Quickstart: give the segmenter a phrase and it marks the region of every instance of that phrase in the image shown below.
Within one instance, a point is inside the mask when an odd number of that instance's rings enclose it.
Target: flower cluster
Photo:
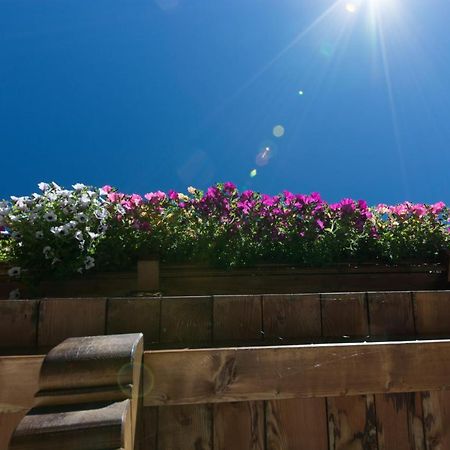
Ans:
[[[21,268],[42,275],[84,272],[97,267],[103,270],[129,268],[140,258],[156,253],[162,261],[199,262],[229,267],[248,265],[263,262],[281,262],[306,265],[315,265],[354,261],[396,262],[417,259],[436,262],[440,253],[450,247],[449,210],[442,201],[432,205],[405,203],[393,206],[381,205],[370,208],[364,200],[344,199],[337,203],[329,204],[317,193],[306,195],[287,192],[272,196],[248,190],[240,192],[232,182],[210,186],[205,192],[189,186],[186,194],[173,191],[148,193],[142,196],[138,194],[124,194],[109,186],[96,190],[77,183],[70,191],[53,184],[40,183],[41,194],[17,198],[0,203],[0,228],[9,235],[7,256],[10,261],[18,263],[10,269],[10,276],[20,276]]]
[[[0,226],[3,230],[3,236],[8,238],[8,258],[18,263],[9,269],[9,276],[16,277],[31,269],[34,276],[42,276],[50,274],[61,275],[70,274],[75,272],[82,273],[95,268],[95,254],[98,243],[105,234],[115,208],[114,204],[108,200],[104,191],[100,189],[92,189],[82,184],[75,184],[72,190],[63,189],[55,183],[40,183],[39,188],[41,192],[22,197],[11,197],[11,201],[0,202]]]

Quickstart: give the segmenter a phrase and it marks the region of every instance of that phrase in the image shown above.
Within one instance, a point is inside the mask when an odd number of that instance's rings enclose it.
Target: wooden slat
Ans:
[[[146,408],[142,408],[140,418],[138,417],[137,442],[139,450],[157,450],[157,443],[158,421],[158,407],[148,407]]]
[[[159,342],[160,320],[160,298],[114,298],[108,299],[107,316],[107,334],[118,334],[137,333],[139,332],[144,334],[144,347],[148,349]]]
[[[328,450],[327,429],[326,404],[325,399],[321,398],[299,398],[301,399],[273,400],[267,402],[266,415],[267,450],[292,450],[303,449]]]
[[[186,346],[190,344],[194,344],[198,345],[199,343],[210,344],[212,337],[212,301],[211,297],[164,297],[161,302],[161,343]]]
[[[417,336],[430,336],[443,337],[450,336],[450,291],[444,291],[442,292],[417,292],[413,293],[416,330]],[[445,450],[450,448],[450,394],[447,392],[430,392],[423,394],[423,408],[425,428],[425,440],[427,450]]]
[[[241,403],[215,405],[213,418],[214,428],[214,450],[244,449],[255,450],[263,450],[264,440],[264,402],[247,402]],[[216,342],[232,342],[241,343],[245,341],[257,342],[263,340],[262,305],[262,296],[214,296],[214,312],[213,337]],[[233,366],[229,366],[232,372],[225,376],[232,376]]]
[[[37,327],[37,321],[39,301],[33,300],[2,300],[0,303],[0,348],[3,349],[21,348],[34,349],[36,345]]]
[[[208,297],[185,297],[173,298],[167,297],[162,299],[161,308],[161,344],[171,344],[171,346],[209,344],[212,338],[212,299]],[[201,450],[210,450],[212,446],[212,409],[210,405],[182,405],[160,408],[158,412],[158,433],[157,442],[159,450],[173,449],[178,450],[197,448]]]
[[[287,294],[283,295],[263,295],[263,304],[264,339],[272,341],[278,340],[280,344],[286,340],[305,340],[317,338],[321,336],[321,323],[320,296],[317,294]]]
[[[231,449],[254,450],[264,450],[264,411],[262,402],[252,402],[248,402],[230,403],[214,405],[214,450],[227,450]]]
[[[213,337],[215,342],[242,342],[261,341],[263,337],[262,328],[262,300],[260,295],[249,295],[247,296],[214,296],[214,320]]]
[[[447,392],[432,392],[423,394],[423,405],[425,421],[425,430],[426,446],[427,450],[446,450],[450,449],[450,392],[446,391]]]
[[[445,337],[450,336],[450,291],[431,292],[417,292],[413,293],[416,327],[417,334],[422,336]]]
[[[424,450],[423,416],[421,398],[421,393],[410,393],[406,394],[379,394],[375,395],[378,441],[379,450],[387,450],[391,449],[402,450]],[[379,338],[391,339],[395,337],[412,337],[415,332],[413,312],[412,295],[408,292],[391,292],[387,293],[368,293],[370,334]]]
[[[377,438],[373,397],[364,395],[355,397],[340,397],[338,402],[328,402],[329,436],[329,449],[377,450]]]
[[[98,298],[76,299],[47,299],[41,300],[39,317],[38,344],[41,347],[52,347],[59,344],[65,339],[71,337],[103,335],[105,334],[106,299]]]
[[[173,350],[145,352],[144,360],[152,375],[145,377],[145,392],[144,405],[159,405],[241,401],[323,396],[348,396],[366,393],[383,393],[406,392],[446,389],[450,387],[450,340],[435,341],[413,341],[378,343],[332,344],[271,347],[244,347],[221,349]]]
[[[373,405],[375,398],[341,398],[337,397],[327,399],[328,417],[328,431],[330,448],[345,448],[345,442],[352,441],[355,449],[372,442],[372,434],[377,432],[371,413],[373,409],[367,405]],[[368,313],[365,293],[346,293],[344,294],[321,294],[322,308],[322,321],[323,335],[325,339],[364,338],[369,335]]]
[[[266,403],[266,434],[267,450],[307,449],[324,450],[328,448],[327,436],[326,403],[324,398],[303,399],[299,398],[286,400],[271,400]],[[320,295],[269,295],[263,296],[263,310],[264,332],[265,339],[270,341],[277,340],[281,342],[285,340],[303,341],[321,338],[321,322]]]
[[[425,450],[423,414],[422,407],[422,393],[410,393],[406,394],[384,394],[375,396],[378,438],[378,444],[379,450]]]

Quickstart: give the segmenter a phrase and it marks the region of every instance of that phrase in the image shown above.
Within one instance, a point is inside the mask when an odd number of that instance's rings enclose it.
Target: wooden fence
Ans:
[[[425,292],[375,292],[323,294],[126,298],[50,299],[0,302],[0,344],[3,354],[36,353],[43,352],[68,337],[107,334],[144,332],[146,350],[166,348],[215,348],[221,346],[257,346],[335,342],[354,342],[450,338],[450,291]],[[167,406],[167,401],[158,403],[151,399],[152,383],[148,381],[143,393],[147,397],[140,422],[140,450],[198,449],[203,450],[360,449],[450,449],[450,391],[391,394],[372,389],[347,392],[338,386],[335,391],[322,392],[327,397],[299,398],[263,394],[249,398],[231,397],[220,403],[205,397],[201,403]],[[336,364],[324,365],[329,357],[325,354],[314,364],[320,364],[323,380],[340,377]],[[177,355],[175,369],[188,380],[189,369],[193,367],[198,371],[202,363],[190,364]],[[397,374],[405,355],[397,354],[390,357],[387,372]],[[0,413],[0,425],[12,427],[18,413]],[[426,358],[413,370],[435,371],[435,360]],[[369,353],[366,372],[362,376],[370,380],[375,367]],[[231,362],[222,370],[231,379],[238,368]],[[144,378],[150,380],[156,376],[159,383],[164,372],[144,373]],[[346,361],[345,367],[354,367],[354,358],[348,355],[341,361]],[[213,350],[198,350],[210,352],[207,361],[218,361]],[[207,369],[196,374],[207,376]]]

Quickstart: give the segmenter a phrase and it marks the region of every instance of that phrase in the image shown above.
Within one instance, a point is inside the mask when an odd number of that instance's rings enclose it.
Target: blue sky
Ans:
[[[370,203],[410,201],[450,201],[450,6],[449,0],[144,0],[0,0],[0,144],[1,154],[0,197],[31,193],[39,181],[54,181],[66,186],[78,182],[97,185],[111,184],[127,192],[175,189],[184,190],[190,185],[203,188],[217,181],[233,181],[240,187],[274,193],[287,189],[297,192],[319,191],[330,202],[343,197],[366,198]]]

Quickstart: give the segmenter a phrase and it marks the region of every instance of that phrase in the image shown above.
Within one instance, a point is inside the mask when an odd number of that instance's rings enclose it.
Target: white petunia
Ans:
[[[75,217],[76,220],[81,223],[86,223],[87,221],[87,217],[85,213],[79,212]]]
[[[38,183],[38,186],[40,190],[44,192],[48,190],[50,186],[49,185],[49,184],[42,182]]]
[[[13,267],[8,270],[8,275],[11,277],[19,277],[21,273],[21,268],[17,266]]]
[[[11,291],[10,290],[9,296],[9,300],[16,300],[20,299],[20,290],[18,288]]]
[[[53,182],[51,184],[53,188],[57,191],[60,191],[61,189],[61,188],[57,183]]]
[[[79,241],[83,241],[83,235],[82,231],[79,230],[75,233],[74,237]]]
[[[43,252],[45,259],[50,259],[50,258],[52,254],[52,248],[49,246],[47,246],[43,248]]]
[[[95,265],[95,261],[93,257],[89,256],[85,259],[85,269],[88,270],[94,267]]]
[[[43,238],[44,234],[43,231],[38,231],[35,233],[35,237],[38,239],[39,239]]]
[[[52,211],[49,211],[44,214],[44,219],[48,221],[49,222],[54,222],[58,219],[57,218],[56,214]]]
[[[84,184],[80,183],[75,183],[77,184],[72,185],[73,189],[77,191],[79,191],[83,190],[86,186]]]

